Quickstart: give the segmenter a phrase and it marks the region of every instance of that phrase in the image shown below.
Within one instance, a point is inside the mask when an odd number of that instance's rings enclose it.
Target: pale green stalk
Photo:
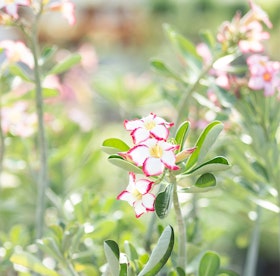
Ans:
[[[186,228],[184,218],[181,209],[178,197],[176,176],[174,176],[170,171],[170,182],[173,186],[173,205],[175,212],[177,221],[178,233],[178,266],[182,268],[183,269],[185,269],[187,261],[186,238]]]
[[[256,271],[258,259],[258,255],[260,239],[260,227],[261,215],[262,207],[258,206],[257,207],[256,212],[257,216],[255,222],[249,246],[247,253],[245,266],[244,273],[243,275],[250,276],[254,276],[256,275]]]
[[[36,238],[40,239],[43,235],[44,227],[44,220],[46,205],[46,192],[48,185],[48,175],[47,152],[47,144],[45,131],[44,120],[44,105],[42,91],[42,82],[40,72],[40,67],[38,63],[38,51],[39,53],[38,44],[38,22],[41,14],[41,10],[36,16],[35,21],[33,24],[31,36],[31,48],[34,60],[34,77],[36,96],[36,109],[38,124],[38,138],[39,160],[40,160],[39,167],[38,177],[37,196],[36,219]]]

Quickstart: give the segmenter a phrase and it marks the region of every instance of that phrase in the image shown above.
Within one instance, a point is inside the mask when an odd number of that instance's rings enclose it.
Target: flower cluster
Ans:
[[[155,177],[163,174],[166,169],[171,170],[178,170],[180,167],[176,163],[180,162],[183,154],[183,159],[190,155],[194,149],[187,149],[176,155],[175,152],[179,149],[179,145],[176,145],[167,141],[169,134],[169,128],[173,126],[173,123],[170,123],[159,117],[155,114],[152,113],[141,119],[126,121],[124,123],[126,130],[130,131],[134,146],[127,151],[119,153],[120,156],[132,163],[141,168],[146,177]],[[121,193],[117,198],[126,201],[135,208],[136,217],[140,216],[144,213],[150,211],[154,211],[154,203],[155,197],[152,193],[154,182],[147,178],[136,179],[135,173],[129,172],[129,184],[126,190]]]

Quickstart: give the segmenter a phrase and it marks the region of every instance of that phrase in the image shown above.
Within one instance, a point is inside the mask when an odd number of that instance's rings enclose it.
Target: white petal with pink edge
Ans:
[[[144,124],[141,120],[137,119],[138,120],[126,120],[124,121],[124,125],[125,129],[131,131],[135,129],[140,127],[142,128]]]
[[[164,153],[163,151],[163,154],[161,158],[161,160],[168,169],[175,170],[179,169],[179,167],[175,164],[176,160],[176,158],[173,152],[169,151],[165,151]]]
[[[147,158],[143,164],[143,172],[144,172],[146,176],[155,176],[159,175],[163,173],[165,167],[164,165],[159,158],[155,158],[151,157],[149,158]]]
[[[142,144],[134,147],[128,151],[128,155],[133,161],[138,166],[142,166],[147,157],[149,157],[149,150],[147,146]]]
[[[139,179],[135,184],[135,188],[143,195],[147,193],[151,190],[153,182],[148,180],[149,179]]]
[[[139,143],[144,141],[148,139],[150,137],[150,133],[147,129],[143,128],[138,128],[134,129],[131,133],[131,134],[134,144],[139,144]]]
[[[136,201],[133,205],[135,212],[137,218],[138,218],[143,214],[146,212],[146,208],[143,205],[141,201]]]
[[[125,190],[126,191],[121,192],[117,197],[118,200],[122,200],[127,201],[132,207],[136,199],[135,198],[131,193]]]
[[[152,194],[148,193],[144,195],[143,195],[142,199],[142,203],[143,205],[146,209],[146,210],[150,211],[154,211],[155,210],[154,208],[155,196]]]
[[[167,126],[161,125],[157,125],[150,131],[151,133],[156,139],[165,140],[168,138],[169,132],[167,128],[165,127]]]

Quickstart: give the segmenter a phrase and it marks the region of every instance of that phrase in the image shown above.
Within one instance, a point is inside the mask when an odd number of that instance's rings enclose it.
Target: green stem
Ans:
[[[175,176],[170,172],[170,181],[173,185],[173,204],[176,216],[178,229],[178,266],[182,268],[183,269],[185,269],[187,261],[186,242],[186,228],[184,219],[182,213],[178,197],[177,188],[177,181]]]
[[[261,215],[262,207],[258,206],[257,205],[256,214],[257,212],[257,217],[254,226],[251,238],[249,247],[247,252],[246,261],[245,267],[243,276],[244,275],[249,276],[255,276],[256,274],[256,270],[258,258],[259,245],[260,239],[260,227]]]
[[[38,21],[41,13],[39,13],[33,25],[31,37],[31,48],[34,60],[34,72],[36,96],[36,108],[38,124],[38,144],[40,159],[40,165],[38,177],[38,185],[36,215],[36,238],[41,238],[43,234],[44,228],[44,218],[46,206],[46,192],[48,185],[48,181],[47,150],[47,146],[45,130],[44,121],[44,105],[42,91],[42,86],[40,72],[40,68],[38,62],[38,29],[37,31]]]
[[[184,114],[186,114],[187,113],[183,111],[187,108],[187,103],[193,93],[197,88],[200,83],[201,79],[207,74],[212,67],[214,62],[217,60],[215,59],[212,63],[207,66],[198,76],[195,82],[191,85],[189,87],[185,93],[183,95],[182,99],[181,99],[177,108],[177,118],[174,126],[176,126],[173,128],[177,129],[181,121]]]

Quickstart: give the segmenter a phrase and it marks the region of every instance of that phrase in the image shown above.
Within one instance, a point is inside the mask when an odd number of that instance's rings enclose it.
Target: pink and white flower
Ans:
[[[6,13],[10,15],[16,19],[18,18],[18,12],[17,14],[18,7],[19,5],[28,6],[30,5],[30,1],[28,0],[12,0],[14,1],[8,0],[0,0],[0,9],[5,8]]]
[[[169,134],[169,132],[168,128],[172,127],[174,123],[169,123],[167,122],[163,119],[152,113],[149,115],[141,119],[131,120],[126,120],[124,121],[124,125],[127,130],[131,131],[131,134],[134,144],[138,144],[152,137],[153,137],[158,140],[166,140]]]
[[[133,147],[126,153],[121,155],[135,163],[137,166],[142,167],[143,171],[146,176],[156,176],[162,174],[165,168],[172,170],[177,170],[180,168],[176,164],[176,157],[174,151],[179,149],[179,145],[175,145],[162,140],[158,140],[154,138],[150,138],[144,142]]]
[[[66,19],[69,24],[69,25],[73,25],[76,23],[75,10],[75,4],[68,0],[62,0],[62,1],[51,3],[49,7],[50,11],[55,11],[60,12],[65,19]]]
[[[154,182],[151,181],[147,179],[140,179],[136,180],[136,177],[134,173],[130,172],[129,175],[129,183],[126,189],[117,196],[117,199],[127,201],[130,205],[134,207],[136,216],[138,218],[143,214],[150,211],[155,211],[154,207],[155,195],[151,193],[151,192]]]
[[[5,55],[9,64],[10,63],[22,62],[29,66],[32,69],[34,65],[33,56],[30,49],[21,41],[5,40],[1,41],[0,42],[0,49],[4,49]]]
[[[264,96],[270,96],[274,94],[276,90],[280,91],[280,63],[275,61],[270,61],[267,56],[257,55],[252,55],[247,59],[247,63],[249,67],[250,77],[248,87],[254,90],[264,89]]]

